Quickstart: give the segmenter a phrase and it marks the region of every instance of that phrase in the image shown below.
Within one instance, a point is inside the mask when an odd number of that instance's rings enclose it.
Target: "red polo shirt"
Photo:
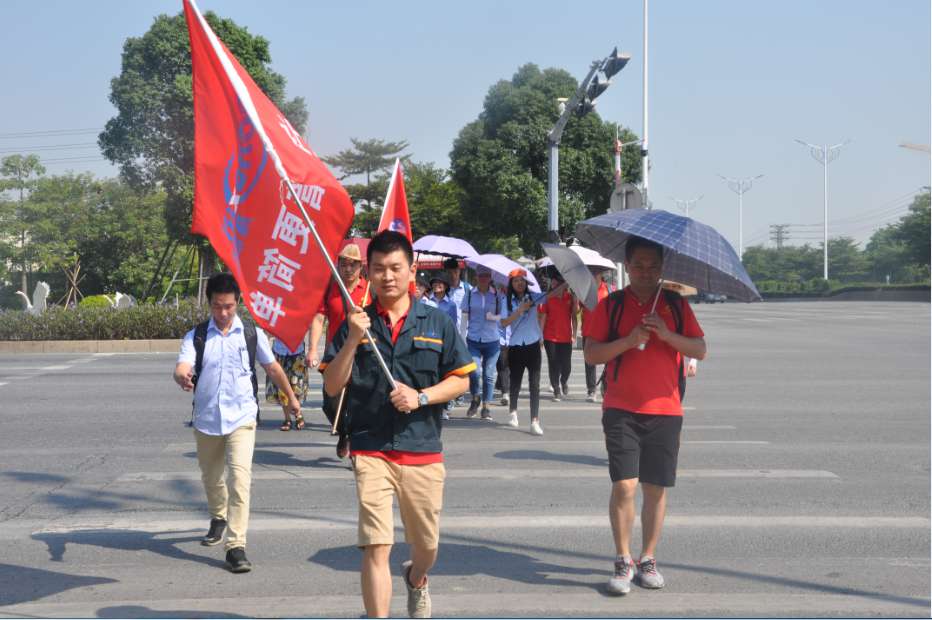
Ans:
[[[422,453],[398,450],[381,451],[360,450],[351,452],[352,457],[360,455],[381,458],[398,465],[423,465],[443,462],[442,452],[435,452]],[[380,304],[377,299],[375,303],[377,313],[391,333],[392,343],[396,343],[410,310],[403,315],[393,324],[388,313]],[[411,298],[411,304],[420,303]]]
[[[339,327],[346,318],[342,296],[339,287],[331,282],[319,309],[317,314],[322,314],[328,319],[327,344],[331,341]],[[367,283],[365,279],[360,277],[355,288],[349,291],[353,302],[360,307],[368,304],[370,297],[367,293]]]
[[[560,343],[571,343],[573,339],[572,328],[572,316],[575,309],[575,300],[571,293],[565,291],[560,295],[549,297],[545,303],[539,306],[538,311],[546,316],[543,332],[543,339],[549,341]]]
[[[652,335],[643,351],[633,348],[621,354],[617,376],[615,370],[617,358],[606,363],[606,391],[602,409],[614,408],[642,414],[671,415],[683,415],[679,394],[678,373],[680,354],[668,344],[660,340],[656,335]],[[617,328],[612,330],[609,325],[609,303],[605,300],[601,301],[594,312],[590,330],[590,337],[597,342],[612,341],[629,334],[651,310],[653,297],[642,304],[628,286],[625,290],[623,312]],[[684,336],[694,338],[704,335],[687,301],[683,300],[681,310]],[[657,303],[656,311],[672,332],[676,329],[674,317],[662,293]]]
[[[582,316],[582,321],[581,332],[583,337],[590,337],[591,327],[593,320],[593,316],[596,310],[591,311],[581,304]],[[598,303],[600,302],[610,294],[609,286],[606,282],[600,280],[597,296]]]

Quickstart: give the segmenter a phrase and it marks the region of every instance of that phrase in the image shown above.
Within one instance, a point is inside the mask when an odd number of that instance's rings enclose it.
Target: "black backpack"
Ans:
[[[257,334],[255,324],[243,322],[244,332],[244,337],[247,347],[254,396],[258,405],[258,381],[255,366],[257,343]],[[198,378],[203,366],[203,360],[209,320],[198,324],[195,328],[193,342],[196,354],[196,358],[192,380],[196,390]],[[257,410],[257,425],[261,419]],[[192,409],[192,422],[188,425],[193,425],[193,406]]]
[[[609,305],[609,324],[617,339],[619,337],[618,328],[624,309],[625,291],[622,289],[609,294],[606,301]],[[662,289],[667,304],[671,309],[674,320],[676,333],[683,335],[682,297],[678,293],[666,289]],[[681,353],[678,371],[678,385],[681,403],[685,397],[686,383],[684,371],[684,359]],[[605,375],[610,364],[614,364],[613,375],[613,380],[617,380],[622,354],[605,365],[602,375],[599,380],[602,385],[603,393],[606,386]]]

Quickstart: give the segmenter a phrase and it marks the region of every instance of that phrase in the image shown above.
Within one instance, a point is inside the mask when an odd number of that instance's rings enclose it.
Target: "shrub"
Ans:
[[[144,304],[119,310],[108,307],[81,306],[71,309],[53,307],[36,317],[23,311],[13,310],[0,310],[0,340],[13,341],[48,340],[77,340],[174,339],[183,337],[185,333],[209,315],[206,306],[199,306],[193,299],[180,302],[178,306]],[[240,306],[240,316],[244,322],[254,322],[245,307]]]
[[[84,297],[78,304],[79,307],[97,308],[108,308],[112,307],[111,302],[105,295],[101,294],[99,295],[95,295]]]

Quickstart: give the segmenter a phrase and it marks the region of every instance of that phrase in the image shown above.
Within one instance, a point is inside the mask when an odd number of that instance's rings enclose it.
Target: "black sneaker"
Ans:
[[[206,535],[202,538],[201,543],[204,546],[213,546],[221,542],[227,525],[227,522],[223,519],[211,519],[209,529]]]
[[[483,406],[481,410],[481,419],[485,421],[489,421],[490,422],[494,420],[489,409],[487,406]]]
[[[474,418],[477,416],[481,401],[480,397],[474,397],[466,413],[466,418]]]
[[[226,562],[232,573],[243,573],[251,571],[252,566],[246,557],[244,548],[240,547],[236,547],[226,552]]]

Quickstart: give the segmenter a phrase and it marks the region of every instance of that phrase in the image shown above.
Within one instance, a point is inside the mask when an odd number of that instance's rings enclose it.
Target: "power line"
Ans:
[[[29,153],[37,151],[66,150],[94,147],[97,149],[98,145],[95,141],[90,143],[75,143],[71,144],[43,145],[14,148],[8,148],[0,149],[0,153]]]
[[[94,133],[98,133],[104,129],[101,127],[93,128],[64,129],[50,130],[41,130],[21,132],[4,133],[0,133],[0,139],[11,139],[25,137],[37,137],[58,136],[77,135]]]

